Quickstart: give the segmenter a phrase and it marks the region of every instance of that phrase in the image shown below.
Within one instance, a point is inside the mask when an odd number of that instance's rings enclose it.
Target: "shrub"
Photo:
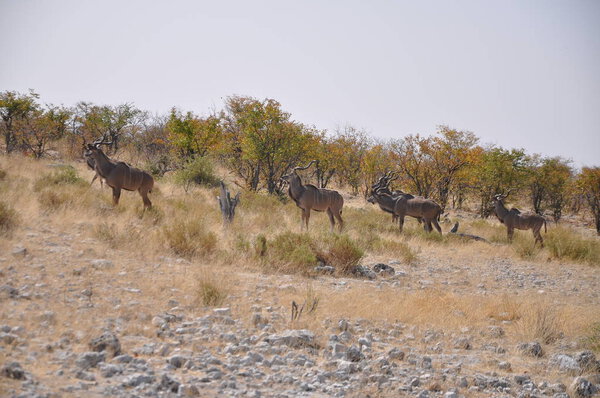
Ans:
[[[86,183],[83,179],[79,177],[77,171],[74,167],[70,166],[60,166],[57,171],[47,174],[45,174],[37,180],[34,184],[34,191],[41,191],[43,188],[56,186],[59,185],[85,185]]]
[[[373,247],[374,250],[381,252],[389,253],[395,256],[399,256],[405,263],[410,264],[415,264],[418,259],[418,252],[405,242],[394,240],[382,239],[376,243]]]
[[[174,180],[177,184],[182,185],[186,193],[193,184],[200,185],[204,185],[212,187],[218,185],[218,180],[214,173],[213,165],[207,157],[198,157],[183,166],[183,167],[175,172]]]
[[[522,259],[526,259],[531,260],[535,258],[540,251],[540,246],[535,244],[535,242],[533,238],[529,236],[525,237],[515,238],[512,245],[514,250]]]
[[[259,234],[255,239],[253,246],[254,247],[255,255],[259,257],[262,257],[266,255],[267,251],[267,241],[266,237],[262,234]]]
[[[57,191],[49,189],[45,189],[39,193],[38,201],[43,209],[50,210],[56,210],[72,203],[73,199],[69,193],[61,191]]]
[[[268,261],[275,265],[277,269],[286,272],[293,272],[308,273],[316,266],[318,261],[315,253],[313,241],[308,234],[301,234],[289,232],[285,232],[276,236],[268,246]]]
[[[590,327],[586,337],[584,339],[584,344],[590,349],[600,354],[600,322],[596,322]]]
[[[215,234],[206,230],[202,222],[197,220],[181,221],[176,221],[170,225],[166,226],[162,229],[167,245],[175,254],[187,257],[191,257],[195,255],[206,255],[211,253],[216,249],[217,243],[217,238]]]
[[[213,276],[215,275],[204,272],[199,277],[197,283],[197,291],[198,299],[204,306],[217,306],[222,304],[227,296],[227,292],[223,285],[223,279]]]
[[[525,336],[530,339],[536,339],[545,344],[550,344],[556,341],[562,334],[561,330],[563,325],[563,320],[559,317],[555,308],[545,305],[538,304],[533,306],[529,305],[524,309],[520,319],[517,321],[516,328]]]
[[[351,239],[346,235],[336,235],[330,239],[324,252],[323,251],[323,256],[327,263],[335,267],[337,272],[341,274],[351,274],[360,261],[364,256],[364,251]]]
[[[550,230],[546,236],[545,240],[546,246],[554,258],[561,259],[567,258],[576,261],[586,263],[592,265],[600,265],[600,241],[584,237],[572,230],[562,227],[557,227]]]
[[[10,232],[14,229],[18,222],[18,216],[15,210],[13,209],[7,204],[3,202],[0,202],[0,235],[11,233]]]

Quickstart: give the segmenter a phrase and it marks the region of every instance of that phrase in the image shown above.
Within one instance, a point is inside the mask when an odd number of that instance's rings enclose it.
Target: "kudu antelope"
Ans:
[[[371,203],[377,203],[383,211],[389,212],[398,217],[400,230],[402,233],[405,216],[410,216],[416,218],[424,223],[424,231],[429,232],[433,231],[432,224],[441,235],[442,232],[438,220],[442,212],[441,208],[435,201],[421,197],[416,197],[410,194],[402,193],[396,196],[393,196],[380,189],[379,183],[372,186],[371,195],[367,200]]]
[[[306,167],[295,167],[291,173],[281,178],[289,184],[288,193],[297,206],[302,209],[302,229],[305,224],[308,231],[308,227],[311,210],[320,211],[326,211],[330,221],[332,232],[334,229],[336,218],[339,225],[340,232],[343,227],[343,221],[341,215],[344,201],[341,195],[336,191],[322,188],[318,188],[310,184],[303,185],[300,176],[296,173],[300,170],[304,170],[310,167],[316,161],[312,160]]]
[[[516,208],[507,209],[502,201],[510,194],[510,190],[505,194],[498,194],[493,197],[494,209],[496,215],[500,222],[504,224],[507,228],[507,235],[509,242],[512,242],[514,231],[514,229],[525,230],[531,229],[535,239],[534,246],[539,241],[542,247],[544,247],[543,239],[541,235],[541,227],[544,226],[545,232],[547,232],[546,219],[542,216],[531,213],[522,213]]]
[[[105,180],[107,185],[111,187],[113,192],[113,204],[117,206],[122,189],[130,191],[137,190],[143,199],[144,209],[153,207],[148,195],[152,190],[154,183],[153,177],[149,174],[143,171],[133,167],[123,162],[116,162],[109,159],[99,147],[101,145],[110,145],[110,142],[105,142],[103,139],[92,144],[88,144],[84,156],[88,159],[93,160],[94,165],[94,169],[99,177]]]

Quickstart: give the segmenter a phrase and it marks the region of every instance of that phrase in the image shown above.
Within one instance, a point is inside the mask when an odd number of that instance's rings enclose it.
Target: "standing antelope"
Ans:
[[[94,162],[94,168],[97,174],[107,182],[105,183],[113,189],[113,204],[117,206],[122,189],[132,191],[137,190],[143,199],[144,209],[153,207],[148,195],[152,190],[154,183],[153,177],[149,174],[136,168],[130,166],[123,162],[116,162],[109,159],[99,147],[101,145],[110,145],[112,142],[105,142],[103,139],[92,144],[88,144],[84,155],[86,159],[91,158]]]
[[[343,227],[343,221],[341,215],[344,201],[341,195],[336,191],[322,188],[318,188],[309,184],[303,185],[300,177],[297,173],[298,170],[304,170],[310,167],[316,161],[314,160],[304,167],[295,167],[291,173],[282,177],[282,180],[286,181],[289,185],[288,194],[294,201],[298,207],[302,209],[302,229],[305,224],[308,231],[309,219],[311,210],[319,211],[326,211],[330,221],[332,232],[334,229],[336,218],[338,220],[340,233]]]
[[[495,213],[500,222],[504,224],[507,228],[507,235],[509,242],[512,242],[514,231],[514,229],[525,230],[531,229],[535,239],[534,246],[539,241],[542,247],[544,247],[543,239],[541,235],[541,227],[544,226],[545,232],[547,232],[546,221],[544,217],[533,213],[521,213],[516,207],[509,210],[504,205],[503,200],[507,197],[511,190],[505,194],[498,194],[493,197],[493,200]]]

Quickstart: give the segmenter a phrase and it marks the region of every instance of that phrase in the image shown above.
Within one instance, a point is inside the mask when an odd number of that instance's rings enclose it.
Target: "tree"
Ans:
[[[391,155],[390,152],[383,143],[377,143],[366,150],[365,155],[363,156],[361,168],[361,179],[363,183],[363,193],[366,199],[370,192],[372,185],[376,182],[378,178],[386,172],[392,170],[394,166],[394,160]]]
[[[211,115],[205,118],[195,116],[192,112],[188,112],[184,115],[174,107],[166,125],[171,143],[180,156],[186,158],[198,156],[206,156],[209,151],[215,148],[221,139],[220,120],[217,116]]]
[[[391,149],[395,154],[397,158],[397,166],[399,170],[407,179],[409,183],[408,191],[427,198],[431,196],[437,180],[437,175],[436,166],[431,156],[431,147],[434,142],[431,137],[425,138],[418,135],[408,135],[403,139],[391,142]]]
[[[347,126],[337,130],[332,142],[331,148],[336,164],[335,168],[340,182],[349,186],[352,190],[352,194],[356,195],[359,193],[359,189],[361,182],[361,169],[364,157],[370,145],[369,138],[364,130],[359,130],[351,126]]]
[[[600,235],[600,167],[584,167],[581,172],[577,177],[576,184],[577,187],[584,197],[594,218],[597,234]]]
[[[534,155],[531,159],[530,176],[530,180],[529,184],[531,199],[534,210],[537,214],[542,214],[545,207],[549,207],[552,211],[555,222],[558,222],[562,215],[562,211],[566,201],[566,197],[570,181],[573,175],[573,172],[569,162],[559,157],[549,158],[543,158],[538,155]]]
[[[11,152],[17,148],[18,142],[15,134],[14,127],[15,122],[26,118],[39,107],[36,101],[39,97],[32,89],[28,94],[21,94],[15,91],[6,91],[0,93],[0,116],[4,124],[3,126],[5,142],[5,149],[7,154]]]
[[[16,123],[15,135],[18,142],[23,146],[32,152],[35,158],[39,159],[46,153],[48,144],[53,141],[56,141],[63,137],[66,131],[68,122],[71,116],[71,112],[66,108],[49,105],[46,109],[37,109],[31,112],[27,117],[20,120]]]
[[[514,149],[508,150],[501,148],[492,146],[484,152],[478,162],[472,169],[474,173],[473,180],[473,188],[477,192],[479,199],[479,212],[481,217],[486,218],[490,215],[492,211],[491,200],[494,194],[506,192],[510,189],[517,190],[521,188],[526,182],[526,170],[528,158],[523,149]]]
[[[76,105],[75,111],[74,126],[75,133],[80,135],[86,141],[92,141],[103,137],[111,142],[109,149],[116,153],[120,147],[122,138],[127,134],[133,135],[133,131],[145,117],[145,113],[128,103],[115,106],[106,105],[100,106],[85,102],[81,102]]]
[[[473,162],[477,152],[474,148],[478,142],[478,138],[471,132],[458,131],[445,126],[440,126],[436,136],[431,139],[431,143],[423,148],[431,158],[436,170],[436,180],[435,184],[436,198],[443,210],[446,208],[451,188],[459,176],[460,171]],[[457,189],[462,189],[459,183]]]
[[[282,193],[281,177],[287,173],[293,167],[306,160],[311,151],[311,147],[314,141],[314,131],[297,122],[292,121],[289,113],[283,111],[280,104],[276,101],[271,99],[266,99],[262,101],[249,97],[239,97],[235,96],[227,98],[225,110],[221,114],[221,124],[224,138],[221,150],[223,160],[244,180],[247,187],[252,190],[258,190],[263,182],[269,193]]]

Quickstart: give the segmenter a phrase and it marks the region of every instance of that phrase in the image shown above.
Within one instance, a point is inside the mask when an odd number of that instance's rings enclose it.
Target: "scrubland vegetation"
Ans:
[[[279,323],[293,329],[308,328],[322,337],[330,332],[331,320],[354,319],[378,325],[405,325],[407,335],[443,331],[453,338],[466,333],[484,336],[491,323],[505,328],[505,345],[534,340],[555,351],[566,344],[599,352],[598,301],[592,294],[600,261],[600,243],[594,230],[597,226],[600,168],[575,170],[567,160],[526,154],[523,150],[481,145],[474,134],[442,126],[434,137],[411,136],[383,143],[349,126],[331,134],[293,121],[276,101],[229,97],[222,112],[204,117],[174,109],[168,116],[153,118],[129,104],[114,107],[80,103],[70,109],[40,108],[36,95],[4,92],[0,112],[10,112],[11,123],[2,125],[7,154],[0,156],[0,248],[8,253],[14,245],[51,232],[64,237],[79,254],[68,257],[45,253],[47,263],[100,256],[123,260],[121,271],[96,269],[73,282],[91,304],[92,319],[114,310],[130,322],[122,334],[155,338],[146,313],[154,314],[167,303],[193,318],[220,306],[231,307],[247,323],[258,323],[259,317],[248,318],[255,302],[287,310],[294,301],[306,310],[291,320],[286,312]],[[110,189],[90,180],[94,174],[81,159],[81,144],[99,138],[102,133],[113,139],[107,154],[153,173],[157,183],[151,195],[153,207],[145,212],[137,194],[125,191],[118,206],[112,206]],[[446,209],[441,221],[444,234],[428,233],[413,219],[408,219],[402,234],[389,215],[363,199],[373,182],[388,169],[401,173],[395,188],[435,199]],[[303,172],[303,181],[339,190],[344,196],[343,233],[330,233],[326,213],[313,213],[309,231],[300,229],[300,210],[288,198],[279,177],[312,159],[319,160],[316,169]],[[507,241],[506,228],[490,215],[490,196],[511,189],[512,203],[554,219],[544,236],[546,247],[535,246],[530,231],[517,231],[513,243]],[[96,298],[95,290],[115,284],[142,294],[137,311]],[[224,227],[216,199],[220,179],[234,192],[241,191],[241,200],[232,223]],[[401,272],[366,282],[355,271],[358,266],[383,262],[396,266]],[[82,275],[59,263],[54,271],[42,273],[46,283]],[[485,238],[489,243],[472,241],[447,232],[457,220],[461,231]],[[429,351],[424,339],[407,337],[406,342]],[[91,335],[97,326],[83,322],[75,326]],[[514,359],[515,369],[529,370],[527,360]],[[67,316],[59,315],[55,325],[71,325]],[[58,326],[50,332],[56,340],[65,331]],[[46,304],[60,308],[62,302],[55,297]],[[332,274],[321,272],[322,266],[333,266]],[[48,248],[27,248],[40,254]],[[25,311],[26,304],[17,304],[18,311]],[[1,321],[12,321],[7,312]],[[110,300],[121,301],[117,292]]]

